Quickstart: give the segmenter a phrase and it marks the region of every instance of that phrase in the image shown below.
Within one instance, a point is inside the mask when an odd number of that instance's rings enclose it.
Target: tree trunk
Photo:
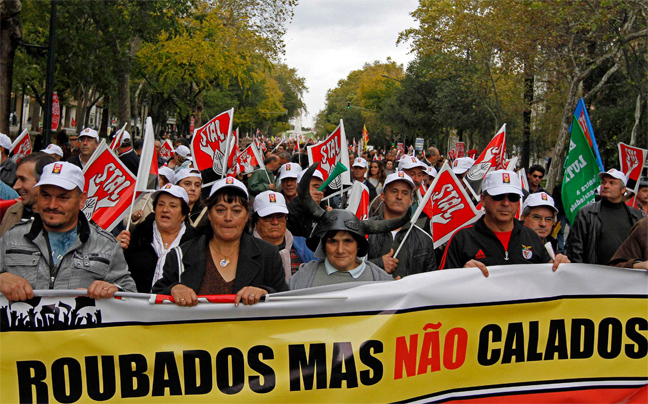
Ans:
[[[11,95],[13,80],[13,65],[16,48],[17,48],[22,37],[21,27],[19,18],[22,5],[20,0],[3,0],[0,4],[0,132],[9,135],[11,107]]]
[[[102,120],[100,126],[99,135],[102,136],[107,136],[107,129],[110,118],[109,108],[110,102],[110,98],[107,94],[104,99],[103,102],[103,107]]]
[[[523,145],[520,166],[526,168],[527,170],[530,165],[531,121],[531,116],[534,97],[534,75],[527,63],[525,63],[524,70],[524,100],[523,123]]]
[[[130,122],[131,122],[130,93],[130,72],[124,72],[122,73],[118,73],[118,83],[117,87],[118,93],[119,117],[119,122],[118,126],[121,127],[126,123],[127,124],[126,129],[127,131],[131,132]]]
[[[638,134],[639,134],[640,126],[643,110],[642,95],[640,91],[637,96],[634,116],[635,118],[635,122],[631,134],[630,145],[635,146]]]

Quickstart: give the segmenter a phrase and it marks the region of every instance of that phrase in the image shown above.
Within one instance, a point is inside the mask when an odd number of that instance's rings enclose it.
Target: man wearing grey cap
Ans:
[[[39,182],[34,186],[38,188],[37,210],[40,214],[33,221],[19,223],[3,236],[0,245],[0,291],[11,301],[21,301],[34,297],[33,289],[66,289],[87,288],[87,296],[93,298],[110,298],[117,290],[136,291],[135,284],[128,271],[121,247],[112,235],[88,221],[81,211],[85,204],[87,195],[83,190],[85,183],[81,169],[68,162],[56,162],[45,166]]]
[[[624,195],[626,188],[627,179],[623,172],[615,169],[611,169],[606,172],[602,172],[598,175],[601,180],[600,192],[601,200],[597,202],[593,202],[581,208],[577,214],[567,240],[566,253],[572,262],[606,265],[629,234],[633,225],[643,217],[642,212],[625,204]]]

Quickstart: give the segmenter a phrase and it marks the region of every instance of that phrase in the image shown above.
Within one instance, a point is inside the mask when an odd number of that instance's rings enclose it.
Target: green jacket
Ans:
[[[267,169],[259,169],[253,172],[248,181],[248,188],[251,194],[255,196],[262,192],[270,190],[269,184],[275,184],[275,179],[274,175],[271,171]]]

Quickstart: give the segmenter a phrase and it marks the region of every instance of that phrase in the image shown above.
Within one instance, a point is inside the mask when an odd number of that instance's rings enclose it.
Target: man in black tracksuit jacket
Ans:
[[[487,266],[497,265],[551,263],[551,259],[538,235],[515,218],[519,205],[519,201],[523,194],[518,176],[515,172],[503,170],[496,170],[486,175],[483,182],[481,199],[485,214],[475,223],[458,230],[449,241],[439,267],[440,269],[470,267],[478,267],[484,275],[488,276]],[[558,254],[554,263],[554,271],[560,262],[569,262],[566,256]]]

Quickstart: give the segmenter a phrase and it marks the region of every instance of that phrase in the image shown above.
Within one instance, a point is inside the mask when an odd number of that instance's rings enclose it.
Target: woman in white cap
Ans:
[[[136,226],[141,223],[154,211],[153,207],[152,194],[141,198],[134,208],[130,220],[130,228],[132,229]],[[163,166],[158,168],[158,189],[162,188],[167,184],[174,184],[174,171],[166,166]],[[123,222],[126,227],[128,218],[125,218]]]
[[[175,184],[183,188],[188,193],[190,212],[188,217],[189,219],[189,223],[194,227],[198,227],[199,222],[200,223],[206,224],[206,212],[207,210],[201,198],[202,184],[202,178],[200,172],[197,170],[188,167],[176,172],[175,177]]]
[[[281,258],[276,247],[265,241],[254,237],[245,231],[249,215],[248,206],[248,193],[243,183],[231,177],[227,177],[214,183],[207,201],[209,225],[198,230],[203,233],[200,237],[182,245],[169,253],[164,268],[163,276],[153,287],[153,293],[171,294],[178,306],[195,306],[198,302],[197,295],[236,294],[235,304],[251,305],[257,303],[264,294],[288,290]]]
[[[152,195],[154,213],[150,214],[133,232],[130,237],[131,241],[124,253],[132,277],[136,284],[138,292],[149,293],[153,285],[162,275],[163,266],[169,250],[183,243],[192,239],[197,235],[197,231],[192,227],[188,225],[186,221],[189,210],[187,193],[182,187],[167,184]],[[122,241],[124,230],[116,239]]]

